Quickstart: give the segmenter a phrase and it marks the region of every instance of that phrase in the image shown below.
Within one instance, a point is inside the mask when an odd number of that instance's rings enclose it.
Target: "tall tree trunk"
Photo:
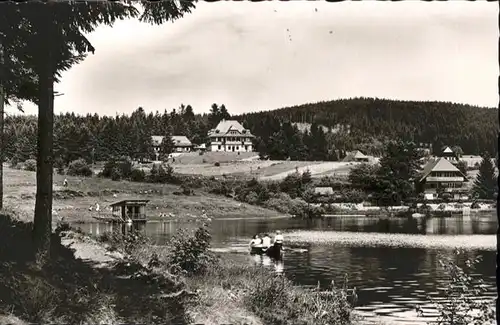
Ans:
[[[2,41],[0,39],[0,210],[4,209],[3,208],[3,166],[5,153],[4,136],[4,105],[5,97],[3,85],[4,83],[4,78],[5,78],[3,73],[4,69],[4,54]]]
[[[39,88],[37,150],[37,162],[36,181],[37,185],[33,233],[33,241],[35,249],[35,261],[37,265],[43,267],[50,257],[50,242],[52,231],[52,201],[53,179],[53,135],[54,73],[53,38],[58,36],[53,31],[52,27],[51,10],[51,3],[43,5],[41,9],[45,15],[45,23],[40,31],[40,40],[45,46],[40,46],[40,50],[45,52],[37,73],[39,77]]]
[[[496,197],[497,209],[497,219],[498,223],[497,230],[497,244],[496,265],[496,276],[497,292],[500,292],[500,255],[499,251],[500,245],[500,192]],[[500,300],[497,296],[496,303],[496,318],[497,324],[500,324]],[[497,154],[500,154],[500,131],[497,137]],[[499,74],[498,83],[498,88],[497,90],[500,96],[500,76]],[[497,179],[498,188],[500,189],[500,172]],[[498,42],[498,48],[500,51],[500,36]],[[499,28],[500,26],[500,10],[498,15],[499,21]],[[500,125],[500,110],[499,111],[499,116],[498,120]],[[499,66],[500,64],[500,56],[499,58]],[[500,101],[498,109],[500,109]],[[500,8],[500,1],[499,6]]]

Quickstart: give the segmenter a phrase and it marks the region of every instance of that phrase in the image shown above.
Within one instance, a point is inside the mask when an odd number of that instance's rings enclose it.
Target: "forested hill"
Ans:
[[[495,155],[498,124],[498,109],[472,106],[447,102],[432,102],[406,101],[366,98],[354,98],[306,104],[283,108],[275,110],[245,114],[238,117],[257,135],[273,134],[278,126],[272,120],[287,120],[293,122],[303,122],[316,123],[333,129],[336,134],[330,140],[335,147],[339,148],[354,149],[358,148],[367,151],[379,151],[378,147],[387,138],[398,138],[411,139],[418,143],[432,143],[434,148],[440,148],[445,145],[461,147],[465,154],[480,154],[485,151]]]
[[[153,156],[151,135],[185,135],[195,144],[207,143],[207,132],[223,119],[237,119],[256,136],[254,144],[258,152],[273,159],[312,160],[340,160],[347,151],[358,149],[367,154],[381,155],[387,139],[411,139],[419,143],[430,143],[439,150],[444,145],[461,148],[465,154],[480,154],[486,151],[496,156],[497,110],[440,102],[410,102],[360,98],[317,103],[231,117],[230,110],[223,105],[213,104],[209,114],[196,114],[194,108],[189,105],[183,105],[170,111],[146,113],[145,109],[139,108],[130,115],[118,115],[114,117],[94,115],[79,116],[71,113],[56,116],[54,124],[54,151],[56,159],[65,163],[81,158],[100,161],[119,156],[128,156],[139,159]],[[22,161],[36,156],[37,120],[35,116],[8,116],[5,121],[5,158],[13,162]]]

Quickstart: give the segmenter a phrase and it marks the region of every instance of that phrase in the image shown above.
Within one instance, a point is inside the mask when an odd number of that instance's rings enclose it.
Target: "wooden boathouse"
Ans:
[[[146,208],[146,204],[150,201],[148,200],[128,199],[130,200],[124,200],[111,204],[112,211],[111,215],[105,216],[94,216],[94,218],[100,220],[108,222],[117,223],[130,223],[147,222]]]
[[[118,219],[124,222],[130,221],[134,222],[143,221],[147,221],[146,209],[146,205],[150,200],[142,200],[132,199],[130,200],[124,200],[111,204],[112,210],[112,214],[114,219]]]

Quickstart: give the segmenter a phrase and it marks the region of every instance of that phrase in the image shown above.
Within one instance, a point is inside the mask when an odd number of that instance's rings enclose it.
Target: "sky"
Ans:
[[[96,113],[102,115],[129,114],[140,106],[148,112],[170,110],[189,103],[196,113],[208,112],[212,103],[224,104],[231,114],[267,110],[313,102],[354,97],[372,97],[407,100],[439,100],[493,107],[498,105],[497,82],[499,73],[498,60],[498,4],[494,2],[429,2],[415,1],[389,2],[369,1],[332,3],[311,1],[250,3],[251,2],[200,2],[190,15],[161,26],[154,26],[134,20],[120,21],[112,27],[100,27],[88,36],[97,51],[66,73],[55,89],[65,95],[55,98],[55,112]],[[35,114],[37,109],[33,104],[24,104],[26,114]]]

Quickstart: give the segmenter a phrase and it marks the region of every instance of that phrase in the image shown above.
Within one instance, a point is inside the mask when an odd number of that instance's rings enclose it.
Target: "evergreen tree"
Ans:
[[[466,162],[462,160],[461,160],[457,163],[456,167],[465,175],[467,175],[467,169],[468,167]]]
[[[161,155],[163,160],[166,160],[170,154],[174,151],[175,147],[174,140],[173,142],[172,135],[168,129],[167,130],[162,140],[160,149]]]
[[[488,154],[484,154],[481,161],[478,174],[474,183],[472,192],[476,195],[481,199],[495,199],[495,195],[498,191],[497,184],[497,178],[495,174],[495,169],[490,157]]]
[[[219,124],[220,110],[217,104],[215,103],[213,103],[209,114],[209,123],[211,128],[217,127],[216,126],[218,122]]]
[[[377,197],[380,205],[397,205],[411,197],[415,194],[414,182],[420,171],[420,160],[423,155],[413,142],[401,141],[393,141],[388,143],[386,151],[380,162],[380,167],[378,171],[378,184]]]
[[[191,121],[195,119],[195,115],[193,109],[191,105],[187,105],[184,112],[183,117],[184,120],[187,121]]]
[[[231,119],[231,116],[226,108],[224,104],[222,104],[219,109],[219,113],[218,120],[227,120]]]

